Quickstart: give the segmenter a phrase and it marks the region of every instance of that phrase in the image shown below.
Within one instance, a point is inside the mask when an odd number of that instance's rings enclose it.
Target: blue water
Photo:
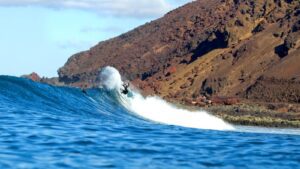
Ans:
[[[292,134],[255,133],[257,129],[244,131],[239,129],[228,131],[220,131],[185,128],[180,126],[159,124],[139,117],[130,112],[121,105],[116,97],[111,93],[102,89],[89,90],[86,95],[76,88],[56,87],[43,84],[35,83],[29,80],[14,77],[0,76],[0,168],[6,169],[13,168],[112,168],[198,168],[296,168],[300,168],[300,136]],[[269,132],[268,128],[261,131]]]

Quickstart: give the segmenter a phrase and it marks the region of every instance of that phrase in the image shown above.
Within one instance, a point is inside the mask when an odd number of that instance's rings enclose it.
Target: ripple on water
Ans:
[[[259,168],[300,168],[300,138],[298,130],[284,130],[264,129],[252,127],[236,127],[237,131],[219,131],[185,128],[181,127],[154,123],[135,116],[129,112],[110,96],[100,90],[87,91],[89,96],[83,95],[80,90],[71,88],[57,88],[22,80],[17,78],[13,80],[0,77],[0,90],[5,92],[0,94],[0,168],[6,169],[13,168],[45,168],[49,169],[64,168]],[[26,93],[26,97],[18,96]],[[4,85],[9,81],[9,86]],[[23,86],[21,92],[19,86]]]

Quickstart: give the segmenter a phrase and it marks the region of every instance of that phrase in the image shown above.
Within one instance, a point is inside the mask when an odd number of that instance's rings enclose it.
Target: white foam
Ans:
[[[133,98],[129,98],[129,109],[134,112],[140,116],[149,120],[165,124],[171,125],[175,125],[192,128],[208,129],[219,130],[232,130],[234,129],[231,125],[226,123],[222,120],[212,115],[211,115],[204,111],[198,111],[194,112],[187,110],[179,108],[165,101],[158,97],[148,97],[144,98],[144,97],[137,93],[135,93]]]
[[[235,129],[231,125],[226,123],[222,120],[204,111],[200,111],[192,112],[188,110],[181,109],[165,101],[158,97],[144,97],[136,91],[133,91],[133,97],[121,96],[121,103],[128,109],[139,116],[145,119],[159,123],[171,125],[175,125],[192,128],[208,129],[221,130],[231,130]],[[106,88],[111,90],[115,89],[119,91],[122,86],[122,82],[121,77],[119,73],[115,68],[111,67],[106,67],[100,72],[100,77],[102,81],[102,85]]]
[[[113,90],[120,89],[122,85],[121,75],[120,74],[116,68],[109,66],[102,68],[99,75],[100,79],[100,86],[106,88],[104,89]]]

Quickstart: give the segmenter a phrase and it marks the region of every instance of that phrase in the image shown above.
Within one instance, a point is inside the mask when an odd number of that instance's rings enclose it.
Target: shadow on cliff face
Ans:
[[[189,63],[191,63],[198,59],[200,57],[215,49],[224,48],[228,47],[228,45],[229,33],[226,31],[222,32],[218,30],[219,31],[214,32],[208,39],[199,44],[197,48],[193,51],[193,54]]]
[[[282,58],[288,55],[288,53],[289,49],[283,44],[278,46],[275,48],[275,53],[281,58]]]

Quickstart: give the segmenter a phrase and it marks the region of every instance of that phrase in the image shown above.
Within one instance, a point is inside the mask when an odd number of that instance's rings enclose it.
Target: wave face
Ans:
[[[298,148],[300,144],[299,136],[256,133],[240,133],[234,127],[203,111],[193,112],[178,108],[156,97],[142,97],[138,91],[131,89],[129,94],[125,97],[120,91],[122,83],[121,77],[116,69],[109,67],[102,70],[100,74],[102,81],[99,88],[89,90],[85,93],[79,89],[66,87],[56,87],[33,82],[27,79],[5,76],[0,76],[0,168],[140,168],[146,166],[150,168],[205,168],[209,167],[226,168],[232,168],[232,163],[239,168],[264,168],[272,164],[276,168],[283,166],[290,168],[298,168]]]

